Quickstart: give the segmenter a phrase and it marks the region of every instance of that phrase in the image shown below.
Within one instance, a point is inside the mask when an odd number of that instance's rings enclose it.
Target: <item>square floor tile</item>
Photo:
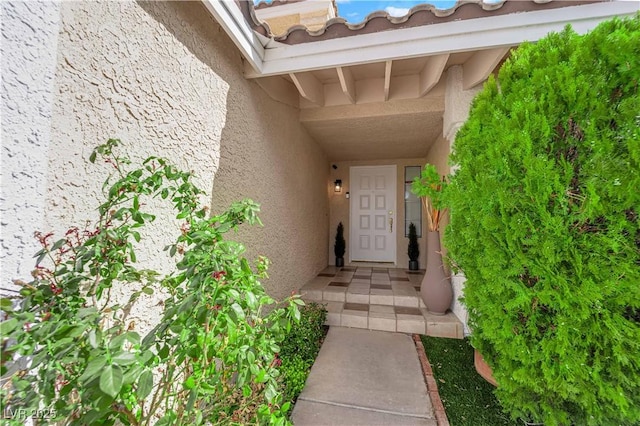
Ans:
[[[368,304],[369,302],[369,296],[368,289],[365,293],[361,293],[347,292],[346,297],[346,302],[349,303]]]
[[[368,328],[371,330],[379,330],[383,331],[396,332],[396,321],[395,317],[388,314],[378,313],[370,313],[368,321]]]
[[[323,302],[322,304],[329,313],[338,313],[342,312],[344,304],[345,303],[337,302]]]
[[[373,284],[373,282],[370,286],[371,289],[381,289],[392,290],[392,288],[390,284]]]
[[[355,285],[351,284],[347,289],[347,293],[350,294],[350,293],[355,294],[364,294],[368,295],[370,291],[369,287],[367,286]]]
[[[388,274],[388,272],[389,270],[385,268],[372,268],[372,272],[375,273],[384,273]]]
[[[395,306],[395,310],[396,314],[406,315],[419,316],[423,316],[423,314],[421,310],[417,307],[416,307]]]
[[[372,313],[390,314],[395,316],[395,311],[393,306],[385,305],[377,305],[371,304],[369,307],[369,312]]]
[[[355,311],[349,311],[349,313],[342,313],[341,318],[341,326],[347,327],[360,328],[368,328],[368,316],[367,312]]]
[[[409,281],[409,278],[405,277],[397,277],[391,276],[390,279],[390,281]]]
[[[420,318],[413,316],[402,316],[398,315],[396,327],[398,332],[421,334],[426,334],[426,327],[424,317]]]
[[[411,296],[394,294],[394,304],[396,307],[419,308],[419,300],[417,296],[413,295]]]
[[[369,305],[367,304],[353,303],[345,303],[345,304],[343,308],[344,310],[348,310],[365,311],[365,312],[369,310]]]
[[[315,301],[322,301],[323,290],[319,289],[306,289],[304,288],[300,290],[300,294],[303,300],[308,301],[306,302]]]
[[[345,298],[346,288],[344,287],[327,287],[323,293],[323,300],[326,301],[344,302]]]
[[[354,279],[369,280],[370,280],[370,275],[366,275],[357,273],[355,274],[354,274],[352,278]]]

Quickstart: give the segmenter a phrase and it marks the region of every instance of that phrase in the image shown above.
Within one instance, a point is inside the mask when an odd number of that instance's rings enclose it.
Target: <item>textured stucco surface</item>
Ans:
[[[445,151],[453,151],[455,148],[455,138],[457,133],[460,128],[468,118],[472,101],[476,94],[482,89],[481,84],[468,90],[463,90],[463,70],[461,66],[450,67],[447,73],[445,99],[445,109],[443,135],[445,138],[442,143],[434,145],[429,155],[433,162],[441,171],[442,162],[445,157]],[[465,335],[471,333],[468,324],[468,313],[465,306],[458,300],[463,296],[464,284],[466,279],[462,273],[460,273],[452,276],[452,283],[454,294],[454,300],[452,306],[452,310],[456,315],[464,324]],[[455,173],[456,165],[451,165],[451,173]],[[443,247],[443,251],[446,256],[446,247]],[[448,224],[448,216],[444,224]],[[438,146],[438,151],[434,150]]]
[[[49,116],[29,99],[22,100],[37,113],[44,114],[43,129],[50,129],[50,134],[42,139],[39,168],[40,186],[33,185],[42,205],[30,221],[16,216],[16,225],[5,233],[3,200],[3,238],[22,239],[26,228],[35,227],[61,235],[72,225],[82,226],[97,217],[96,207],[102,199],[102,183],[111,170],[109,164],[89,164],[88,159],[94,147],[110,138],[121,138],[123,145],[120,151],[135,162],[153,154],[169,158],[181,168],[196,172],[196,183],[207,192],[202,202],[218,213],[234,201],[249,196],[262,204],[264,228],[243,229],[237,237],[247,245],[249,257],[266,254],[273,262],[266,290],[280,298],[297,289],[327,264],[326,248],[328,230],[327,161],[323,152],[308,135],[298,120],[298,110],[270,99],[257,84],[243,79],[241,58],[232,42],[199,2],[128,2],[61,2],[57,7],[52,30],[40,35],[42,25],[33,25],[40,39],[32,42],[52,55],[49,66]],[[147,205],[159,219],[146,229],[137,250],[139,266],[168,272],[173,262],[162,249],[178,236],[180,223],[173,219],[175,214],[164,201],[147,200]],[[160,295],[142,298],[130,317],[142,331],[148,328],[158,314],[152,308]],[[32,266],[31,250],[10,241],[11,257]],[[16,165],[16,174],[29,172],[33,166],[28,158]],[[38,151],[21,140],[15,144],[29,154]],[[10,201],[14,212],[19,212],[21,200],[11,195]],[[114,296],[123,301],[129,290],[119,288]],[[30,82],[25,97],[35,88]],[[7,37],[21,37],[13,31]],[[26,275],[12,267],[21,278]],[[3,135],[3,161],[6,154]]]
[[[455,140],[455,136],[458,130],[467,119],[469,114],[471,103],[476,94],[482,89],[482,85],[478,85],[468,90],[463,90],[463,68],[460,64],[449,68],[446,73],[445,106],[443,118],[443,136],[451,141]]]
[[[220,138],[226,119],[226,95],[230,86],[209,66],[224,55],[202,31],[211,21],[204,20],[202,11],[194,10],[181,19],[169,9],[171,3],[160,3],[154,6],[190,28],[190,47],[185,44],[135,2],[62,2],[61,7],[61,21],[54,91],[54,103],[49,154],[49,170],[44,228],[61,236],[70,225],[82,225],[97,218],[97,205],[104,199],[101,188],[104,180],[112,170],[109,164],[89,164],[88,159],[94,147],[110,138],[120,138],[123,144],[118,154],[128,156],[136,165],[151,154],[166,157],[183,169],[196,171],[196,184],[210,194],[219,159]],[[143,200],[150,211],[157,215],[157,221],[142,230],[143,241],[136,247],[139,266],[167,273],[174,261],[162,249],[177,238],[180,225],[168,202],[159,200]],[[152,309],[158,296],[142,298],[130,317],[142,331],[149,328],[159,311]],[[131,289],[120,287],[113,289],[116,300],[126,301]],[[209,202],[206,195],[202,201]]]
[[[408,240],[403,231],[405,210],[404,199],[404,175],[406,166],[424,166],[426,158],[415,158],[411,159],[380,160],[370,161],[351,161],[333,162],[338,169],[331,169],[330,183],[340,178],[343,183],[342,193],[338,194],[334,192],[331,184],[326,188],[329,195],[331,216],[330,220],[328,253],[330,264],[335,264],[335,258],[334,249],[336,229],[339,222],[343,223],[347,249],[345,256],[346,263],[349,259],[350,211],[350,199],[345,198],[346,192],[350,190],[350,166],[397,165],[397,173],[396,180],[397,184],[396,193],[396,222],[397,226],[396,239],[396,264],[398,268],[408,268]],[[426,265],[426,222],[423,216],[423,234],[418,240],[420,247],[419,265],[423,269]]]
[[[52,109],[54,76],[56,65],[56,48],[59,25],[59,4],[52,2],[5,2],[0,3],[2,30],[1,57],[2,87],[2,111],[1,138],[2,142],[0,200],[0,288],[13,289],[12,279],[27,278],[33,266],[32,256],[40,248],[32,233],[42,228],[45,206],[47,167]]]
[[[325,155],[299,122],[297,109],[273,100],[254,82],[245,80],[233,69],[221,72],[232,81],[229,93],[227,122],[222,135],[220,165],[213,188],[212,211],[219,212],[237,198],[248,197],[261,204],[261,218],[265,227],[242,228],[237,238],[247,246],[249,258],[254,258],[259,254],[267,256],[272,262],[269,272],[270,278],[266,283],[267,289],[275,298],[281,298],[298,289],[327,265],[328,260],[326,251],[329,219],[327,188],[329,181],[329,165]]]

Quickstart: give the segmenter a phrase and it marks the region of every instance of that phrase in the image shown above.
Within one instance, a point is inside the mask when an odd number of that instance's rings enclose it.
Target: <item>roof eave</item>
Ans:
[[[393,60],[460,52],[483,50],[517,45],[525,41],[536,41],[553,31],[560,31],[570,23],[576,32],[584,33],[594,28],[601,22],[614,17],[633,16],[640,8],[638,2],[614,1],[511,14],[415,27],[293,45],[274,43],[264,44],[250,28],[234,1],[203,0],[205,5],[227,32],[246,59],[245,74],[246,78],[255,78]]]

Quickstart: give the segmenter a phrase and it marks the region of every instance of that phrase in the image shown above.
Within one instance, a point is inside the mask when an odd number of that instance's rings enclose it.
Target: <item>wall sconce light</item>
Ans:
[[[334,183],[334,192],[339,193],[342,191],[342,180],[340,179],[336,179]]]

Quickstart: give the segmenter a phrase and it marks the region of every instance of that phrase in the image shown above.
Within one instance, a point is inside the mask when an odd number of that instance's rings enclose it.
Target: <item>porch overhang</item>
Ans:
[[[618,0],[553,9],[464,20],[354,36],[301,44],[287,45],[260,35],[252,30],[234,0],[201,0],[229,35],[246,59],[245,75],[248,79],[372,63],[463,52],[480,51],[515,46],[525,41],[536,41],[552,31],[560,31],[569,23],[577,33],[584,33],[592,29],[600,22],[618,16],[633,16],[640,8],[639,2]]]
[[[640,8],[640,2],[583,0],[574,2],[541,0],[517,2],[509,0],[486,11],[469,1],[460,1],[460,10],[453,8],[446,20],[435,16],[429,24],[403,27],[411,18],[408,14],[405,23],[374,13],[361,25],[347,25],[336,17],[321,31],[307,31],[297,27],[286,36],[267,37],[256,30],[255,22],[251,2],[232,0],[201,0],[232,39],[245,59],[244,74],[247,79],[252,79],[273,99],[300,109],[300,121],[332,161],[343,160],[425,157],[438,138],[449,138],[446,109],[461,108],[460,102],[445,103],[447,88],[443,76],[455,67],[461,69],[461,83],[458,90],[472,92],[492,74],[508,56],[511,49],[526,41],[535,42],[549,33],[562,31],[569,23],[577,33],[584,33],[596,27],[600,22],[616,17],[633,16]]]

